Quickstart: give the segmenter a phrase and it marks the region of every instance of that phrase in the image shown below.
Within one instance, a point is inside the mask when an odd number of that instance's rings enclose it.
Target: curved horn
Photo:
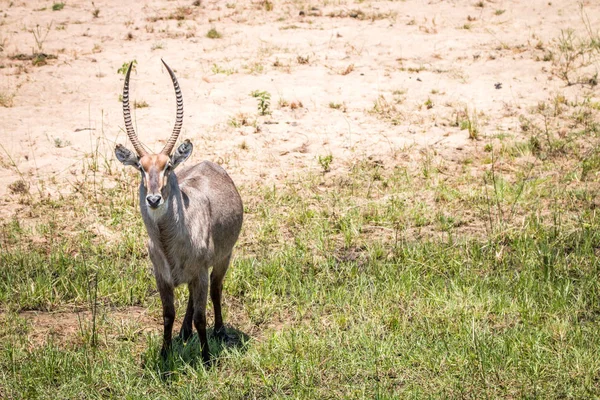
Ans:
[[[129,81],[131,70],[132,70],[133,62],[131,62],[129,66],[125,77],[125,81],[124,85],[122,98],[124,119],[126,128],[127,134],[131,142],[139,156],[143,156],[147,154],[146,150],[142,146],[136,134],[132,124],[130,108],[129,101]]]
[[[179,135],[181,131],[183,119],[183,100],[181,91],[176,77],[174,73],[168,65],[161,59],[162,62],[166,68],[170,75],[173,82],[173,85],[175,90],[177,106],[176,119],[175,124],[172,135],[171,135],[161,153],[166,155],[170,155],[177,141]]]

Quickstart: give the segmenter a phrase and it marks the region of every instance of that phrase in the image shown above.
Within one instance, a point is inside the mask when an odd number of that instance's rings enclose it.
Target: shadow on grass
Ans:
[[[158,342],[156,339],[150,340],[147,351],[142,356],[142,367],[153,371],[157,373],[163,381],[172,381],[177,375],[186,374],[187,367],[194,369],[203,364],[197,332],[196,331],[186,343],[178,336],[173,339],[171,352],[166,359],[163,359],[160,354],[162,336],[158,337]],[[249,345],[250,336],[243,332],[233,327],[227,327],[228,340],[224,341],[215,337],[213,328],[207,329],[211,358],[211,363],[204,366],[207,368],[213,368],[219,364],[221,355],[225,350],[233,350],[241,353],[245,353]]]

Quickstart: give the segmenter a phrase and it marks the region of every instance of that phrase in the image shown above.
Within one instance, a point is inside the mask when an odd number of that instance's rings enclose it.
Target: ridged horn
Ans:
[[[136,134],[132,123],[130,107],[129,100],[129,81],[131,70],[132,70],[133,62],[131,62],[126,73],[122,99],[124,120],[127,134],[135,150],[140,157],[148,154],[140,142]]]
[[[183,100],[181,91],[176,77],[174,73],[168,65],[161,59],[162,62],[166,68],[170,75],[172,80],[175,91],[176,96],[177,108],[175,125],[172,133],[161,153],[166,155],[170,155],[177,141],[179,135],[181,131],[183,120]]]

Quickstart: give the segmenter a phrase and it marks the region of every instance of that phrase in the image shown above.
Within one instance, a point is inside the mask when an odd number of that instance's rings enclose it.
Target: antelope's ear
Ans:
[[[115,151],[116,158],[124,165],[130,165],[138,168],[139,162],[139,157],[131,151],[125,147],[120,144],[117,144]]]
[[[193,150],[193,144],[187,139],[179,146],[171,157],[171,162],[174,168],[189,158]]]

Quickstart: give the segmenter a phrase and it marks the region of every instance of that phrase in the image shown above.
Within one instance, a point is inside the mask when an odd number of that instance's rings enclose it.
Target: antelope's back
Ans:
[[[233,181],[224,169],[219,165],[209,161],[204,161],[193,166],[178,171],[177,177],[182,194],[184,203],[189,216],[208,209],[208,215],[200,216],[200,221],[207,217],[210,222],[210,226],[216,251],[226,251],[231,249],[237,240],[241,229],[243,218],[243,206],[242,201]]]

